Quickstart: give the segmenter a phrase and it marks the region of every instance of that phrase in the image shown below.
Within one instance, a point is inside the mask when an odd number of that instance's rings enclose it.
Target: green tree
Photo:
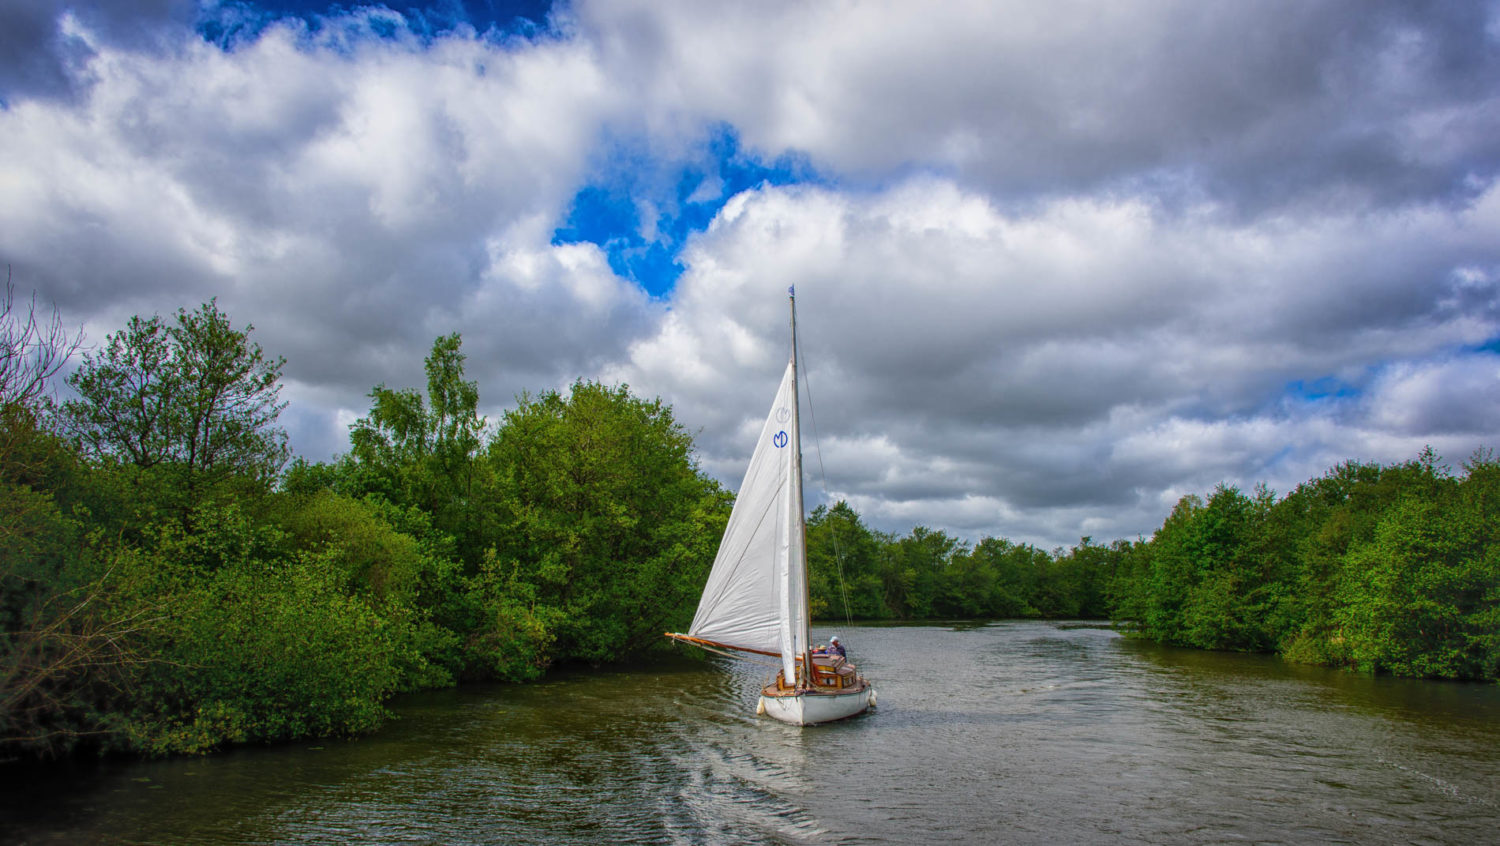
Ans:
[[[208,490],[224,482],[246,481],[263,487],[271,482],[289,455],[286,433],[274,424],[286,403],[279,401],[279,381],[284,359],[269,359],[249,337],[252,327],[237,331],[212,299],[193,312],[180,308],[171,326],[159,317],[132,317],[124,330],[107,336],[103,349],[84,354],[82,366],[67,379],[80,397],[63,404],[62,422],[87,456],[154,472],[154,494],[184,509]]]
[[[1256,651],[1268,648],[1272,640],[1263,628],[1267,590],[1266,576],[1256,555],[1255,542],[1270,495],[1248,498],[1237,488],[1221,485],[1211,496],[1206,506],[1198,515],[1190,549],[1193,565],[1193,574],[1183,618],[1182,642],[1202,648]]]
[[[1091,537],[1083,537],[1077,545],[1066,552],[1054,555],[1048,569],[1049,579],[1055,586],[1055,591],[1058,616],[1094,619],[1109,618],[1107,586],[1112,580],[1121,552],[1117,546],[1107,547],[1094,543]]]
[[[715,482],[700,474],[691,453],[691,439],[661,401],[631,397],[628,389],[578,381],[566,397],[556,392],[522,398],[517,408],[508,412],[485,456],[496,477],[495,511],[502,523],[492,561],[484,568],[490,580],[515,601],[493,610],[492,624],[540,643],[547,637],[527,630],[537,624],[552,627],[551,655],[559,660],[608,661],[658,643],[665,628],[688,623],[727,517],[728,500]]]
[[[1133,634],[1139,634],[1148,600],[1144,589],[1148,579],[1150,546],[1144,539],[1131,541],[1121,539],[1110,545],[1115,557],[1114,573],[1105,587],[1105,593],[1110,610],[1110,618],[1117,627]]]
[[[371,412],[351,427],[352,456],[358,467],[360,493],[378,493],[398,505],[418,508],[431,515],[436,526],[460,539],[461,554],[476,567],[488,526],[484,513],[474,507],[475,496],[483,481],[476,476],[486,421],[478,412],[478,383],[465,380],[461,336],[455,333],[437,338],[425,363],[428,384],[427,399],[413,389],[392,389],[380,384],[371,391]]]
[[[1364,669],[1413,676],[1465,679],[1500,679],[1500,527],[1500,465],[1487,456],[1476,456],[1462,481],[1437,472],[1430,461],[1417,464],[1430,472],[1387,510],[1369,540],[1355,543],[1347,553],[1336,618],[1341,627],[1351,662]]]
[[[888,545],[882,564],[887,604],[902,619],[920,619],[929,618],[942,591],[945,572],[952,558],[965,550],[960,541],[939,530],[917,525],[908,535]]]
[[[809,516],[806,527],[811,609],[814,618],[837,619],[878,619],[888,617],[889,613],[883,604],[880,576],[877,567],[879,540],[862,522],[858,514],[845,501],[839,501],[831,508],[820,506]]]
[[[1038,574],[1045,561],[1046,553],[1029,545],[1019,545],[1002,538],[983,538],[968,557],[993,576],[985,606],[989,615],[1005,618],[1040,616],[1040,612],[1033,604],[1037,592]]]
[[[299,548],[280,527],[263,522],[236,503],[203,502],[187,523],[169,521],[153,527],[143,541],[117,545],[109,554],[122,583],[108,601],[119,609],[169,608],[147,640],[154,659],[141,665],[119,689],[110,708],[111,747],[150,755],[205,751],[230,743],[259,742],[363,732],[375,727],[384,717],[383,700],[400,687],[411,646],[409,633],[380,597],[349,590],[345,550],[328,546]]]
[[[940,594],[935,598],[934,611],[941,616],[974,618],[1000,616],[996,613],[998,588],[996,572],[985,555],[965,553],[955,556],[947,569]]]
[[[1404,496],[1432,494],[1438,470],[1436,457],[1429,448],[1417,460],[1391,466],[1368,463],[1345,462],[1301,486],[1273,508],[1270,516],[1272,545],[1282,547],[1278,554],[1293,558],[1281,568],[1290,574],[1279,648],[1290,659],[1308,663],[1340,665],[1353,662],[1339,616],[1340,605],[1348,595],[1345,585],[1352,573],[1345,561],[1353,548],[1371,543],[1384,517]]]
[[[310,494],[283,496],[277,523],[287,533],[294,549],[323,561],[340,592],[363,599],[382,616],[397,647],[397,659],[402,671],[398,687],[405,691],[453,684],[463,669],[459,635],[448,627],[457,616],[454,606],[466,589],[459,568],[446,544],[430,542],[435,535],[426,527],[426,514],[400,508],[377,498],[358,499],[323,488]]]
[[[1135,575],[1144,581],[1120,606],[1138,616],[1139,629],[1151,638],[1177,644],[1217,649],[1264,649],[1266,638],[1252,594],[1263,585],[1252,546],[1267,499],[1245,497],[1237,488],[1220,485],[1206,503],[1194,496],[1184,497],[1146,547],[1133,558],[1132,565],[1144,569]]]
[[[1141,633],[1154,640],[1175,643],[1183,643],[1184,614],[1192,587],[1196,584],[1196,570],[1193,554],[1196,547],[1193,541],[1198,516],[1203,508],[1203,501],[1194,494],[1181,498],[1147,545],[1147,551],[1136,559],[1141,583],[1137,589],[1137,601],[1133,603]]]

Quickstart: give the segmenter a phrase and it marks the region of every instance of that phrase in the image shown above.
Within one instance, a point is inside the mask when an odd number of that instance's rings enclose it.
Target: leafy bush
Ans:
[[[140,670],[127,696],[116,744],[151,754],[205,751],[225,744],[364,732],[377,725],[385,714],[382,703],[396,689],[401,677],[399,645],[391,624],[367,598],[348,594],[344,588],[346,573],[335,557],[326,553],[276,554],[285,538],[275,529],[251,524],[236,507],[220,507],[194,521],[202,528],[189,536],[175,526],[161,527],[154,550],[121,550],[119,561],[139,574],[139,592],[125,601],[163,604],[171,610],[154,643],[157,659]]]

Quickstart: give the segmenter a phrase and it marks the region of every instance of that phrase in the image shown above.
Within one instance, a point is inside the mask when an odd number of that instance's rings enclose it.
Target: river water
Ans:
[[[1168,649],[1125,639],[1106,628],[1081,623],[1003,622],[984,625],[841,627],[851,658],[876,683],[880,706],[868,716],[801,730],[753,716],[758,688],[771,669],[723,659],[681,660],[626,670],[561,673],[535,685],[474,687],[404,698],[393,707],[400,719],[363,739],[237,750],[204,758],[87,767],[6,786],[0,802],[0,841],[11,843],[380,843],[409,844],[844,843],[1479,843],[1500,841],[1500,687],[1374,678],[1285,664],[1274,658]]]

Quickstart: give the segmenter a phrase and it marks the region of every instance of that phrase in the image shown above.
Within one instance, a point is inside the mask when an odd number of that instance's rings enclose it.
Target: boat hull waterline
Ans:
[[[861,689],[836,692],[807,691],[801,692],[775,692],[769,688],[763,692],[757,707],[757,712],[792,725],[805,726],[836,721],[859,715],[874,705],[875,693],[873,687],[866,685]]]

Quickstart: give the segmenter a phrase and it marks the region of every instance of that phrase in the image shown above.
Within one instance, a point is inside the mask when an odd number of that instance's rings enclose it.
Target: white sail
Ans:
[[[808,648],[807,594],[795,370],[795,361],[790,362],[759,437],[689,633],[694,637],[741,648],[780,654],[786,679],[796,679],[795,659]]]
[[[844,658],[811,651],[808,582],[798,407],[795,304],[793,300],[791,328],[793,354],[754,449],[689,634],[666,633],[668,637],[708,648],[723,647],[780,656],[782,665],[776,678],[763,687],[756,712],[793,725],[803,726],[853,717],[875,706],[875,689]]]

